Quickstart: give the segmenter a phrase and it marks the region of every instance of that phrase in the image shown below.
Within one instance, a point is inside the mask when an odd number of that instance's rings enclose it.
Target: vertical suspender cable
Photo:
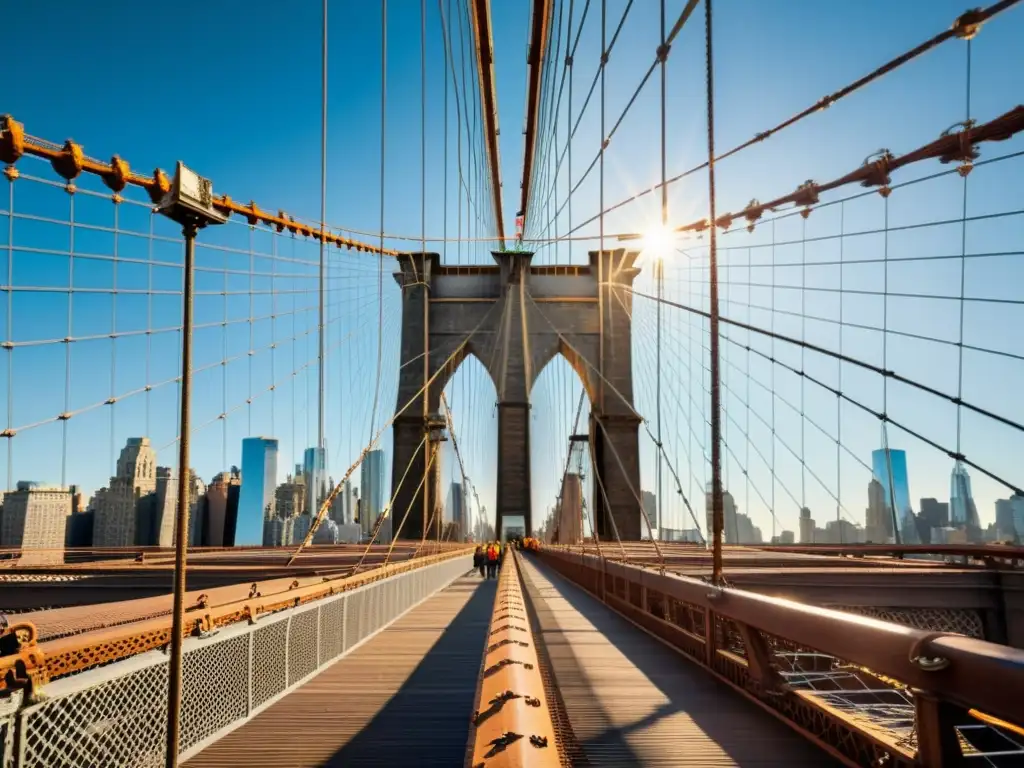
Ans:
[[[384,247],[385,183],[386,114],[387,37],[387,0],[382,0],[381,73],[381,117],[380,140],[381,149],[380,164],[380,221],[379,244],[382,252]],[[378,315],[377,358],[373,404],[370,425],[370,440],[376,434],[376,418],[379,401],[382,359],[383,319],[382,291],[383,283],[383,263],[382,256],[378,254]]]
[[[721,422],[720,399],[719,320],[717,258],[717,238],[715,178],[713,61],[712,0],[705,0],[706,34],[706,72],[709,208],[710,217],[709,238],[710,323],[711,429],[713,536],[713,581],[717,584],[722,582],[723,493],[721,471]]]
[[[319,505],[320,474],[327,468],[318,466],[323,461],[325,417],[324,408],[325,371],[324,366],[325,332],[325,236],[327,180],[327,99],[328,11],[328,0],[323,0],[322,61],[322,108],[321,141],[321,209],[319,257],[319,276],[318,363],[319,374],[318,389],[318,438],[317,442],[318,454],[314,461],[314,476],[311,480],[316,490],[307,488],[307,493],[314,493],[314,505]]]
[[[662,484],[663,456],[661,402],[662,302],[664,298],[664,271],[663,255],[659,255],[655,262],[656,292],[658,300],[656,306],[656,411],[657,433],[656,498],[656,528],[664,527],[663,514],[663,493]],[[665,47],[665,0],[661,0],[660,5],[660,141],[661,189],[661,227],[667,229],[668,204],[666,178],[666,68],[667,51]]]
[[[604,373],[605,319],[604,314],[605,276],[604,265],[605,261],[604,238],[604,149],[599,154],[599,206],[601,213],[599,219],[598,296],[599,332],[598,369],[600,373],[599,381],[598,414],[594,420],[592,428],[597,425],[597,419],[604,417]],[[603,147],[605,139],[605,69],[604,64],[606,52],[606,0],[602,0],[601,17],[601,51],[600,78],[600,134]],[[595,480],[600,486],[604,480],[600,477],[601,467],[593,451],[598,433],[596,429],[591,437],[591,457],[594,468]],[[602,493],[605,512],[610,520],[612,516],[612,511],[606,496]],[[601,516],[595,514],[596,521],[601,520]],[[570,187],[570,200],[573,193]],[[595,538],[599,534],[594,530]]]
[[[423,300],[423,373],[424,379],[423,392],[424,456],[423,513],[422,538],[426,538],[429,534],[427,527],[431,518],[430,502],[432,495],[437,489],[431,487],[430,476],[433,456],[432,451],[440,447],[432,442],[429,424],[430,391],[429,336],[429,281],[426,273],[427,265],[425,253],[425,219],[426,215],[425,196],[425,164],[426,136],[425,130],[426,108],[426,77],[425,0],[421,0],[421,189],[421,225],[422,285],[421,289]]]

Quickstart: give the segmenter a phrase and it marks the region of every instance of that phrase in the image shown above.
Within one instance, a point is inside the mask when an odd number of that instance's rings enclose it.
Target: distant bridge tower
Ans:
[[[523,516],[527,531],[533,531],[531,504],[529,394],[539,372],[557,354],[562,354],[578,374],[591,400],[591,432],[595,461],[607,498],[598,489],[594,502],[598,533],[603,538],[615,538],[611,520],[622,540],[639,540],[642,516],[634,492],[640,494],[638,442],[639,417],[633,409],[631,342],[632,293],[614,286],[630,286],[639,271],[634,265],[637,253],[620,250],[590,253],[589,265],[531,265],[532,253],[494,252],[495,265],[466,266],[442,265],[436,252],[399,255],[400,272],[394,275],[403,292],[398,409],[414,398],[427,378],[442,370],[429,388],[426,424],[420,397],[394,422],[393,488],[395,529],[407,509],[411,510],[400,538],[421,539],[438,486],[436,461],[426,482],[420,484],[430,454],[421,446],[428,423],[437,419],[441,392],[461,361],[470,353],[480,360],[496,387],[498,412],[497,531],[501,531],[504,517]],[[408,465],[409,471],[401,488],[397,488]],[[599,291],[599,276],[604,278],[605,290]]]

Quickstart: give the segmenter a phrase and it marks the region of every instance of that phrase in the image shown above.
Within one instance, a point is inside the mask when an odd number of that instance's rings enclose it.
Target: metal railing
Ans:
[[[664,640],[849,765],[923,765],[940,767],[960,764],[972,757],[1024,757],[1024,651],[948,632],[928,631],[732,588],[715,586],[697,579],[600,558],[590,554],[550,548],[541,551],[542,560],[653,635]]]
[[[181,758],[186,759],[267,707],[375,634],[396,618],[470,569],[472,556],[460,553],[346,591],[260,617],[258,621],[236,623],[184,640],[184,696],[181,714]],[[140,768],[163,765],[168,722],[167,689],[168,657],[162,650],[154,650],[56,681],[36,693],[36,702],[22,707],[24,690],[0,700],[0,754],[3,768],[54,768],[90,765]]]

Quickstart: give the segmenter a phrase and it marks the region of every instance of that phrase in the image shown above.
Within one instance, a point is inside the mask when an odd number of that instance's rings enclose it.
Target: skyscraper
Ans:
[[[652,491],[641,490],[642,505],[647,520],[641,520],[641,538],[647,538],[651,533],[648,529],[648,522],[653,531],[653,536],[657,536],[658,529],[661,527],[660,522],[657,518],[657,500],[656,496]]]
[[[868,486],[868,506],[866,512],[866,523],[865,536],[867,541],[873,543],[888,543],[892,540],[893,534],[892,520],[884,487],[878,479],[873,477]]]
[[[451,522],[457,526],[458,535],[461,537],[466,532],[466,514],[465,493],[461,482],[452,481],[450,485],[448,502],[448,506]]]
[[[0,544],[23,549],[20,565],[63,563],[63,552],[72,505],[72,493],[64,488],[43,487],[34,482],[18,481],[16,491],[8,492],[4,495],[2,522],[0,526]],[[35,552],[30,550],[44,550]]]
[[[350,480],[344,480],[342,487],[337,493],[332,504],[330,515],[331,519],[339,526],[347,525],[354,522],[356,514],[356,503],[358,498],[357,491],[352,485]]]
[[[886,506],[891,518],[893,508],[898,522],[901,542],[906,544],[919,542],[916,517],[910,503],[909,484],[905,450],[881,449],[872,452],[872,466],[874,478],[882,485]]]
[[[117,460],[116,475],[111,478],[109,486],[98,491],[94,500],[95,513],[93,537],[93,545],[97,547],[126,547],[138,544],[139,522],[140,515],[149,513],[153,499],[145,498],[156,491],[156,456],[147,437],[135,437],[128,439]]]
[[[366,454],[361,465],[361,484],[360,525],[364,534],[370,534],[377,519],[384,509],[386,503],[384,495],[385,467],[384,452],[380,450],[373,450]]]
[[[811,515],[810,509],[806,507],[802,507],[800,511],[799,521],[800,531],[800,543],[814,543],[815,522]],[[709,533],[709,541],[710,539],[710,531]]]
[[[919,516],[925,520],[930,528],[942,528],[949,526],[949,506],[948,502],[940,502],[934,498],[922,498],[920,501],[920,509]]]
[[[303,474],[306,489],[305,506],[305,513],[315,518],[321,505],[328,495],[328,483],[326,455],[326,448],[307,448],[304,453]]]
[[[258,546],[264,543],[264,521],[275,514],[275,491],[277,471],[278,439],[263,437],[250,437],[242,440],[242,474],[234,542],[236,546]]]
[[[965,466],[957,460],[951,473],[951,484],[949,512],[950,516],[950,525],[955,528],[968,529],[970,541],[980,537],[980,523],[975,503],[973,499],[970,478]],[[975,536],[970,535],[974,532],[977,532]]]
[[[723,541],[730,543],[739,543],[740,539],[735,500],[731,493],[725,489],[723,493]],[[713,495],[710,489],[706,492],[706,513],[707,535],[708,542],[713,539]]]
[[[995,523],[996,539],[999,541],[1014,541],[1016,538],[1016,526],[1013,517],[1013,502],[1009,499],[999,499],[995,501]]]
[[[229,520],[237,520],[238,487],[241,483],[238,474],[222,472],[216,475],[207,489],[207,499],[206,512],[207,518],[206,533],[204,544],[211,546],[233,546],[234,532],[233,526],[229,526]],[[234,503],[233,515],[231,509],[232,495]]]
[[[576,473],[568,472],[564,477],[561,490],[560,503],[557,508],[557,525],[558,543],[567,544],[579,543],[582,539],[582,520],[583,514],[582,507],[583,493],[580,475]]]

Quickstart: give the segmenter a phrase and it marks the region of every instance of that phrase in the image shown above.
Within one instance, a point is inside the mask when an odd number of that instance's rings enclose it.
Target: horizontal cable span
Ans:
[[[97,409],[105,405],[113,405],[134,396],[155,390],[181,381],[181,374],[152,384],[147,384],[116,396],[112,396],[75,410],[60,413],[54,416],[21,426],[0,431],[0,438],[14,438],[17,434],[52,423],[70,420],[74,417]],[[221,359],[193,369],[193,375],[225,366],[229,364],[287,344],[292,343],[316,333],[319,328],[315,325],[311,325],[301,332],[277,341]],[[374,301],[366,302],[365,306],[369,306],[376,302],[376,297],[372,297]],[[333,322],[337,322],[341,318],[336,318]],[[370,322],[366,321],[361,328]],[[347,306],[350,302],[344,302]]]
[[[46,339],[35,339],[20,341],[0,342],[0,348],[11,348],[34,347],[56,344],[66,344],[102,340],[112,340],[121,338],[146,335],[151,336],[180,332],[182,328],[181,324],[164,327],[102,333]],[[193,324],[194,331],[215,328],[225,328],[230,326],[250,324],[276,320],[318,310],[319,303],[268,314],[241,317],[227,320],[219,320]],[[352,300],[347,298],[328,305],[330,309],[351,305]],[[329,293],[335,295],[349,291],[333,290]]]
[[[243,407],[249,405],[263,395],[273,391],[287,380],[295,377],[300,373],[318,363],[320,358],[318,353],[268,386],[200,425],[192,427],[190,434],[194,434],[217,422],[226,418]],[[375,318],[370,316],[367,320],[330,346],[327,350],[328,354],[338,349],[357,333],[374,322]],[[170,441],[158,448],[156,452],[162,452],[177,443],[180,439],[180,434]],[[294,337],[296,340],[304,336],[310,335],[317,328],[313,328]],[[232,359],[238,359],[248,355],[239,355]]]

